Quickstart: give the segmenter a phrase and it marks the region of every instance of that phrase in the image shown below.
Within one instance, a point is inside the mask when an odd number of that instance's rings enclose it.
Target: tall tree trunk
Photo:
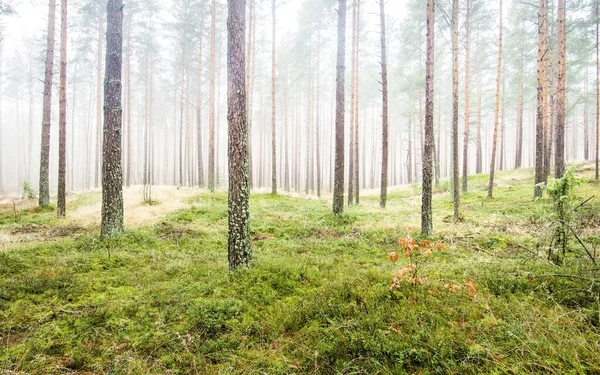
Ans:
[[[211,17],[211,45],[210,49],[211,53],[210,73],[209,102],[209,139],[208,172],[208,183],[210,191],[214,193],[215,187],[215,80],[216,58],[215,50],[216,46],[216,0],[212,0]]]
[[[408,184],[412,184],[413,180],[413,142],[412,131],[413,133],[412,121],[413,120],[409,119],[408,124],[408,139],[407,162],[407,180]]]
[[[557,87],[556,118],[556,139],[555,162],[555,178],[562,178],[565,172],[565,136],[566,92],[566,17],[565,0],[558,0],[558,78]]]
[[[500,0],[499,7],[499,27],[498,58],[497,69],[496,92],[496,99],[494,119],[494,131],[492,143],[492,149],[490,169],[488,191],[488,198],[493,198],[494,178],[496,163],[496,155],[498,139],[500,95],[501,82],[502,62],[503,32],[502,19],[503,21],[503,0]]]
[[[276,0],[272,0],[272,55],[271,78],[271,123],[272,137],[271,141],[272,161],[272,174],[271,178],[272,194],[277,195],[277,158],[276,135],[276,58]]]
[[[502,86],[502,91],[501,98],[502,96],[501,123],[500,128],[501,132],[500,139],[500,153],[499,170],[503,171],[505,168],[505,121],[506,117],[505,104],[505,71],[503,71]]]
[[[476,174],[481,174],[483,171],[483,162],[482,141],[482,137],[481,133],[482,127],[482,89],[481,72],[481,68],[478,61],[477,74],[477,118],[476,141]]]
[[[596,155],[595,160],[595,179],[598,183],[600,176],[600,2],[596,2],[596,71],[596,123],[595,146]]]
[[[588,103],[588,81],[589,75],[588,68],[587,65],[585,70],[584,87],[584,106],[583,104],[584,110],[583,116],[584,134],[584,160],[588,161],[590,157],[589,152],[589,123],[588,110],[589,112]]]
[[[427,0],[427,19],[426,64],[426,79],[425,84],[426,88],[425,97],[425,136],[423,166],[422,197],[421,230],[423,236],[428,237],[432,235],[433,231],[432,198],[433,167],[432,154],[432,149],[434,125],[433,117],[434,113],[434,43],[435,17],[434,0]]]
[[[97,52],[96,93],[96,154],[94,174],[95,173],[94,187],[98,189],[101,178],[100,173],[101,168],[102,150],[101,146],[102,142],[102,61],[103,39],[104,28],[103,17],[104,12],[100,12],[98,23],[98,33],[97,37],[98,39]]]
[[[471,44],[470,25],[470,0],[466,0],[466,14],[465,23],[466,43],[465,82],[465,105],[463,151],[463,166],[462,193],[468,193],[468,156],[469,138],[470,116],[470,48]]]
[[[61,218],[65,217],[66,211],[66,134],[66,127],[67,105],[66,93],[67,77],[67,0],[61,0],[61,36],[60,59],[60,77],[59,100],[59,156],[58,189],[57,217]]]
[[[459,17],[459,0],[453,0],[453,34],[452,38],[453,60],[453,109],[452,132],[452,153],[453,171],[452,175],[453,187],[453,204],[454,220],[457,221],[460,217],[460,200],[459,181],[460,177],[459,170],[459,142],[458,138],[459,132],[459,127],[458,123],[459,119],[459,78],[458,71],[459,59],[458,54],[459,50],[458,41]]]
[[[356,56],[356,37],[357,30],[356,26],[357,10],[357,0],[353,0],[352,17],[352,29],[351,52],[351,72],[350,93],[351,97],[350,102],[350,130],[349,171],[348,194],[348,205],[354,204],[354,174],[355,160],[354,156],[355,148],[354,144],[355,130],[354,132],[355,121],[354,117],[355,113],[354,107],[356,102],[355,103],[356,66],[355,62]]]
[[[321,49],[317,47],[317,55],[316,78],[316,112],[315,116],[316,120],[315,134],[316,138],[316,156],[316,183],[317,197],[321,199],[321,153],[320,146],[321,148],[320,129],[321,124],[320,121],[320,61],[321,58],[320,53]],[[321,44],[320,29],[320,24],[317,31],[317,43],[319,47]]]
[[[229,15],[227,23],[228,33],[228,113],[229,135],[229,204],[228,223],[229,227],[228,240],[228,249],[229,269],[232,271],[240,267],[249,265],[252,257],[249,218],[248,149],[248,138],[245,83],[245,6],[246,0],[228,0]]]
[[[201,30],[198,37],[199,48],[198,57],[198,76],[197,91],[198,89],[196,111],[197,139],[197,148],[198,168],[197,172],[198,176],[198,186],[202,188],[205,187],[203,158],[202,137],[202,93],[203,95],[202,87],[203,51],[203,41],[204,19],[201,22]]]
[[[384,6],[385,0],[379,0],[380,8],[380,18],[381,32],[380,30],[381,43],[382,95],[382,156],[381,179],[380,207],[385,208],[387,200],[388,170],[388,159],[389,147],[388,143],[389,131],[388,106],[388,93],[387,70],[386,32],[385,25],[385,11]]]
[[[339,0],[338,19],[337,59],[336,76],[336,113],[335,128],[336,126],[335,136],[336,140],[335,145],[335,173],[334,182],[333,215],[342,215],[344,207],[344,175],[345,169],[344,164],[344,149],[345,143],[344,136],[345,126],[344,122],[345,110],[345,59],[346,5],[346,0]]]
[[[121,157],[121,147],[122,113],[121,96],[122,86],[121,82],[122,58],[123,0],[109,0],[107,6],[106,60],[106,65],[104,99],[104,130],[102,176],[102,212],[101,235],[103,239],[123,233],[123,197]]]
[[[46,57],[43,102],[43,115],[42,126],[41,149],[40,165],[39,188],[39,205],[43,207],[50,204],[49,189],[49,169],[50,147],[50,134],[52,106],[52,88],[54,61],[55,27],[56,7],[56,0],[49,0],[49,7]]]
[[[288,87],[287,89],[288,76],[286,75],[284,83],[283,93],[284,95],[284,153],[284,185],[285,191],[290,192],[290,170],[289,147],[289,138],[290,138],[288,118]],[[286,73],[290,70],[286,69]]]
[[[126,175],[126,185],[127,187],[131,186],[132,178],[132,159],[133,155],[132,144],[132,122],[131,99],[131,66],[132,44],[132,37],[131,33],[132,29],[132,20],[133,16],[130,14],[128,18],[127,34],[126,65],[126,87],[125,91],[126,99],[126,127],[127,138],[126,142],[127,146]]]
[[[354,98],[355,103],[354,108],[355,113],[354,118],[354,148],[355,146],[354,155],[354,190],[355,204],[360,204],[360,175],[359,148],[360,144],[359,131],[359,110],[360,112],[359,103],[359,74],[360,28],[360,10],[361,0],[357,0],[356,5],[357,5],[356,24],[355,26],[356,30],[356,37],[355,44],[356,42],[354,65],[355,63],[355,82],[354,89],[355,93]]]
[[[516,133],[516,141],[515,164],[515,169],[518,169],[522,167],[523,141],[523,129],[524,107],[524,91],[523,74],[524,66],[523,55],[521,52],[518,81],[517,106]]]

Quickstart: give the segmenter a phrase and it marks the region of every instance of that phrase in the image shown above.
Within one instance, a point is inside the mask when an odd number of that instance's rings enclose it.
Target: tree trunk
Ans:
[[[470,46],[471,42],[470,27],[470,0],[466,0],[466,15],[465,22],[466,44],[465,81],[465,106],[463,152],[463,166],[462,193],[468,193],[468,154],[469,138],[470,116]]]
[[[252,257],[249,218],[248,149],[248,138],[245,83],[245,6],[246,0],[228,0],[229,15],[227,23],[228,33],[228,113],[229,135],[229,195],[228,204],[229,208],[228,219],[229,232],[228,237],[228,258],[230,271],[250,264]]]
[[[354,174],[355,160],[354,156],[355,148],[354,141],[355,133],[354,129],[355,123],[354,117],[356,112],[354,108],[356,101],[355,103],[356,67],[355,61],[356,57],[356,36],[357,30],[356,26],[357,10],[357,0],[353,0],[352,23],[351,57],[351,74],[350,93],[351,97],[350,104],[350,132],[349,169],[348,196],[348,205],[354,204]]]
[[[362,0],[357,0],[356,5],[357,5],[356,26],[355,24],[356,32],[356,37],[355,62],[354,60],[355,68],[355,82],[354,89],[355,93],[354,98],[355,101],[354,108],[355,113],[354,118],[355,123],[354,124],[354,144],[355,148],[354,153],[354,190],[355,204],[360,204],[360,178],[359,171],[360,173],[359,150],[360,143],[359,136],[359,111],[360,113],[359,104],[359,62],[360,40],[360,4]]]
[[[408,124],[408,139],[407,162],[407,178],[408,184],[412,184],[413,180],[413,142],[412,131],[413,133],[412,121],[413,120],[409,119]]]
[[[385,17],[385,11],[384,6],[385,0],[379,0],[380,8],[380,22],[381,30],[380,35],[381,39],[381,43],[382,95],[382,156],[381,179],[380,207],[385,208],[387,200],[388,170],[388,155],[389,151],[388,140],[389,133],[388,102],[387,62],[386,40]]]
[[[498,136],[499,121],[501,77],[502,67],[502,57],[503,35],[503,28],[502,24],[503,12],[503,1],[500,0],[499,15],[499,27],[498,58],[497,69],[496,92],[496,99],[494,119],[494,130],[492,144],[492,149],[490,169],[488,191],[488,198],[493,198],[494,178],[496,163],[496,156]]]
[[[284,185],[285,191],[290,192],[290,170],[289,147],[289,138],[290,136],[288,118],[288,93],[287,84],[288,78],[286,74],[283,91],[284,97],[284,151]],[[286,69],[287,74],[288,69]]]
[[[344,137],[345,95],[345,54],[346,10],[346,0],[339,0],[338,19],[338,24],[336,82],[336,113],[335,128],[336,126],[335,136],[336,140],[335,145],[335,173],[334,182],[333,215],[342,215],[344,207],[344,150],[345,142]]]
[[[104,99],[104,129],[102,179],[102,212],[101,235],[103,239],[123,233],[123,197],[121,155],[122,106],[121,101],[122,43],[123,15],[123,0],[109,0],[107,6],[106,60],[106,65]]]
[[[483,162],[482,141],[482,137],[481,133],[482,127],[482,92],[481,69],[480,65],[477,68],[477,114],[476,149],[476,174],[481,174],[483,171]]]
[[[588,103],[588,81],[589,75],[588,68],[587,65],[585,70],[584,87],[584,106],[583,104],[584,110],[583,116],[584,136],[584,160],[588,161],[590,157],[589,152],[589,123],[588,110],[589,112]]]
[[[198,176],[198,186],[201,188],[205,187],[203,158],[202,137],[202,72],[203,66],[202,62],[203,54],[203,41],[204,19],[201,22],[201,28],[198,39],[198,46],[199,50],[198,55],[198,70],[197,97],[196,114],[197,136],[197,148],[198,168],[197,172]]]
[[[523,55],[522,53],[520,62],[518,82],[517,105],[516,133],[516,141],[515,164],[515,169],[518,169],[522,167],[523,141],[523,128],[524,106],[524,93],[523,72],[524,68]]]
[[[212,0],[211,17],[211,45],[210,49],[211,53],[209,99],[209,139],[208,172],[208,180],[209,190],[214,193],[215,189],[215,80],[216,58],[215,50],[216,46],[216,0]]]
[[[96,93],[96,152],[95,167],[94,171],[95,175],[94,186],[98,189],[101,178],[100,173],[101,168],[102,150],[101,146],[102,140],[102,64],[103,36],[104,29],[103,26],[103,12],[100,12],[98,23],[98,33],[97,37],[98,39],[97,52]]]
[[[453,34],[452,38],[453,60],[453,109],[452,132],[452,153],[453,171],[452,175],[453,187],[453,196],[454,220],[457,221],[460,217],[460,200],[459,181],[460,177],[459,172],[459,142],[458,138],[459,132],[458,128],[459,114],[459,80],[458,69],[459,59],[458,54],[459,50],[458,41],[459,17],[459,0],[453,0]]]
[[[131,100],[131,66],[132,44],[132,37],[131,33],[132,29],[132,15],[130,14],[128,18],[127,34],[126,67],[126,87],[125,91],[126,99],[126,128],[127,138],[126,142],[127,146],[126,175],[126,185],[127,187],[131,186],[132,178],[132,158],[133,154],[132,145],[132,123]]]
[[[66,127],[67,105],[66,93],[67,77],[67,0],[61,0],[61,32],[60,67],[59,109],[59,162],[57,216],[64,219],[66,212]]]
[[[600,177],[600,42],[600,2],[596,2],[596,177],[596,183]]]
[[[558,72],[556,114],[556,139],[555,162],[555,178],[562,178],[565,172],[565,135],[566,93],[566,17],[565,0],[558,0]]]
[[[271,178],[272,194],[277,195],[277,158],[276,135],[276,58],[276,0],[272,0],[272,47],[271,86],[271,115],[272,145],[271,149],[272,155],[272,174]]]
[[[500,128],[501,132],[500,139],[500,153],[499,170],[505,170],[505,121],[506,117],[505,104],[505,72],[503,71],[502,87],[502,91],[501,98],[502,96],[501,123]]]
[[[422,199],[421,230],[423,236],[428,237],[432,235],[433,231],[432,200],[433,167],[432,154],[432,149],[434,125],[433,120],[434,104],[433,100],[434,94],[434,28],[435,17],[434,0],[427,0],[427,22],[426,61],[426,68],[425,117],[425,136],[423,166]]]
[[[50,135],[52,104],[52,88],[54,61],[55,26],[56,8],[56,0],[50,0],[49,5],[47,43],[43,101],[43,115],[42,126],[41,149],[40,167],[39,188],[39,205],[43,207],[50,204],[49,189],[49,169],[50,147]]]

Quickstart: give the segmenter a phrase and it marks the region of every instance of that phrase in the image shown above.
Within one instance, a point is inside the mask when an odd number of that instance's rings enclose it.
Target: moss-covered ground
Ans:
[[[420,222],[420,198],[417,186],[392,189],[386,211],[378,208],[378,195],[363,195],[360,206],[347,207],[343,217],[332,217],[330,200],[252,194],[251,209],[254,260],[252,268],[229,274],[227,264],[227,194],[198,191],[187,207],[156,218],[154,225],[129,228],[122,238],[104,242],[98,240],[98,226],[80,225],[75,218],[59,222],[51,210],[0,208],[0,374],[319,374],[600,374],[600,275],[574,240],[564,264],[556,267],[545,259],[550,238],[551,204],[547,198],[533,202],[532,169],[499,173],[494,200],[487,199],[487,175],[472,176],[469,193],[462,196],[462,221],[453,223],[450,194],[439,187],[434,198],[435,240],[444,242],[446,249],[420,261],[419,271],[423,285],[400,284],[394,291],[389,289],[394,273],[408,262],[404,257],[393,265],[386,253],[398,250],[398,238],[405,237],[410,226],[416,236]],[[577,210],[575,229],[589,249],[600,248],[600,196]],[[584,182],[575,190],[582,200],[598,193],[590,165],[581,165],[576,173]],[[98,201],[95,192],[76,196],[70,204],[75,207]]]

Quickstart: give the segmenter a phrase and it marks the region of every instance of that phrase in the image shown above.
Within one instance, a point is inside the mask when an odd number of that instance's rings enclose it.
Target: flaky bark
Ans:
[[[496,164],[496,158],[498,138],[499,122],[501,77],[502,65],[503,30],[502,22],[503,16],[503,1],[500,0],[499,13],[499,28],[498,51],[497,76],[496,81],[496,99],[494,119],[494,130],[492,144],[492,149],[490,169],[488,189],[488,198],[493,198],[494,179]]]
[[[58,184],[57,216],[61,218],[65,217],[66,209],[66,127],[67,105],[66,93],[67,77],[67,0],[61,0],[61,35],[60,58],[60,75],[59,98],[59,161]]]
[[[50,146],[50,134],[52,111],[52,88],[54,61],[55,28],[56,0],[50,0],[49,4],[47,42],[43,102],[43,114],[42,125],[41,148],[39,186],[39,205],[43,207],[50,204],[49,189],[49,168]]]
[[[433,232],[432,197],[433,168],[432,149],[434,126],[433,120],[434,110],[434,105],[433,101],[434,93],[434,43],[435,17],[434,0],[427,0],[427,22],[426,61],[426,79],[425,83],[426,87],[425,98],[425,135],[423,165],[423,170],[421,228],[423,236],[431,236]]]
[[[565,0],[558,0],[558,73],[556,111],[556,139],[555,162],[555,178],[562,178],[565,172],[565,135],[566,93],[566,17]]]
[[[122,69],[123,0],[109,0],[107,6],[106,60],[104,95],[104,127],[102,175],[102,212],[101,235],[104,239],[123,233],[123,213],[122,168],[121,163],[122,149],[121,145],[122,115],[121,93],[122,89],[121,77]]]
[[[388,158],[389,148],[388,143],[389,131],[388,108],[388,91],[387,68],[386,34],[385,23],[385,7],[384,9],[385,0],[379,0],[380,6],[380,21],[381,29],[380,33],[381,43],[382,95],[382,159],[381,182],[380,203],[380,207],[385,208],[387,200],[388,170]]]
[[[333,215],[342,215],[344,207],[344,141],[345,93],[345,54],[346,10],[346,0],[339,0],[338,19],[337,59],[336,92],[336,116],[335,125],[336,129],[335,156],[335,167],[333,209]]]
[[[246,0],[228,0],[229,15],[227,23],[228,35],[228,91],[229,159],[228,164],[229,170],[228,227],[228,251],[229,269],[232,271],[240,267],[249,265],[252,257],[249,218],[248,148],[248,138],[245,81],[245,12]]]

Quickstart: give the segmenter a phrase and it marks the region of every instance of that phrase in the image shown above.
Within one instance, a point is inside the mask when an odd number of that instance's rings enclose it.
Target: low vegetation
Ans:
[[[198,192],[184,208],[156,218],[156,223],[129,229],[123,237],[103,242],[98,239],[98,227],[80,224],[75,218],[57,222],[51,211],[21,208],[16,215],[13,205],[0,208],[0,372],[8,374],[253,374],[421,373],[426,374],[536,373],[565,374],[600,374],[600,275],[578,240],[569,235],[560,266],[548,257],[548,246],[555,235],[553,199],[532,200],[532,169],[499,173],[494,200],[487,200],[487,176],[480,175],[470,178],[471,193],[463,195],[463,221],[453,222],[450,195],[441,187],[434,196],[434,238],[424,239],[416,236],[420,218],[420,201],[413,186],[390,191],[387,210],[379,209],[379,195],[365,195],[360,206],[347,208],[344,216],[332,217],[330,201],[258,194],[251,197],[254,262],[250,269],[229,274],[227,260],[227,193]],[[600,199],[593,199],[573,212],[569,224],[594,257],[600,244]],[[591,180],[591,169],[583,164],[574,173],[581,181],[568,198],[580,203],[593,196],[598,188]],[[88,192],[72,202],[76,207],[94,200]]]

